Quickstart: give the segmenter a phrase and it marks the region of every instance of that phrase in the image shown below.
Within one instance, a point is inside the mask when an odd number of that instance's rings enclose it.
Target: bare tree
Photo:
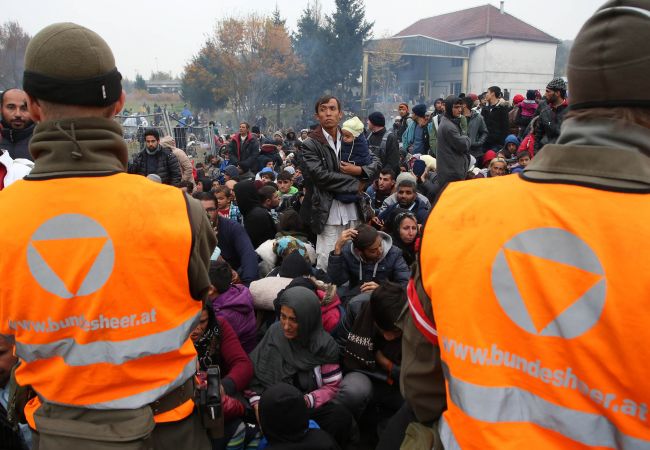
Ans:
[[[396,75],[396,70],[404,65],[400,52],[402,51],[402,45],[400,40],[385,37],[375,41],[369,57],[369,64],[372,70],[372,81],[379,92],[381,92],[385,101],[391,89],[395,87],[397,82]]]
[[[31,38],[21,27],[18,23],[10,21],[0,25],[0,89],[4,90],[7,89],[22,86],[24,66],[24,59],[26,48]]]

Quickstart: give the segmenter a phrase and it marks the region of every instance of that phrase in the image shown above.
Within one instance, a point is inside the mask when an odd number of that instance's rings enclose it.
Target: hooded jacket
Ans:
[[[485,143],[485,147],[489,149],[493,149],[501,146],[509,131],[508,103],[502,98],[500,98],[495,105],[482,108],[481,112],[488,130],[488,136]]]
[[[320,234],[328,219],[333,199],[336,194],[357,194],[359,187],[359,180],[355,177],[341,173],[339,159],[334,150],[329,145],[323,133],[322,126],[316,128],[309,133],[308,137],[302,144],[299,156],[299,164],[304,175],[304,184],[306,192],[300,211],[301,217],[305,223],[310,223],[312,231],[316,234]],[[373,179],[380,169],[380,161],[373,155],[371,164],[362,167],[362,179]],[[357,201],[357,212],[359,217],[364,217]]]
[[[243,167],[247,168],[243,171],[251,170],[255,172],[257,171],[257,158],[260,152],[260,146],[259,141],[250,131],[244,141],[244,142],[241,141],[241,137],[239,133],[234,135],[230,143],[229,152],[229,160],[231,165]]]
[[[258,247],[268,239],[274,239],[277,231],[275,223],[268,210],[260,206],[259,195],[252,180],[238,182],[234,188],[238,206],[244,218],[244,227],[249,236],[254,248]]]
[[[178,186],[181,180],[181,171],[178,159],[174,155],[170,150],[159,145],[155,154],[157,161],[157,170],[154,172],[147,172],[147,149],[145,148],[135,155],[131,164],[129,164],[128,173],[135,174],[146,176],[152,173],[159,175],[163,184]]]
[[[239,284],[234,284],[226,291],[210,299],[216,316],[224,319],[232,326],[238,337],[243,349],[248,353],[251,353],[257,343],[256,334],[256,322],[252,294],[246,286]]]
[[[552,144],[556,142],[560,134],[560,130],[568,105],[566,99],[562,104],[555,108],[547,104],[539,113],[538,124],[537,128],[534,134],[535,138],[535,154],[546,144]]]
[[[170,136],[165,136],[160,139],[160,145],[165,148],[169,149],[178,160],[181,172],[181,180],[184,181],[193,182],[193,170],[192,163],[186,153],[181,149],[177,148],[173,146],[173,138]]]
[[[333,283],[340,286],[347,282],[351,288],[372,281],[379,282],[387,280],[402,284],[406,288],[410,274],[410,270],[403,257],[400,249],[392,245],[392,238],[384,232],[378,232],[382,239],[382,254],[377,262],[366,262],[354,247],[352,241],[346,242],[339,256],[331,252],[329,258],[327,272]]]
[[[474,156],[478,160],[484,154],[483,147],[489,133],[482,115],[472,109],[470,117],[461,116],[461,128],[463,128],[463,121],[466,125],[466,133],[470,140],[470,154]]]
[[[13,129],[6,125],[4,121],[2,121],[3,128],[0,129],[0,133],[1,137],[0,142],[0,148],[3,149],[8,150],[12,159],[24,158],[33,161],[33,158],[29,150],[29,143],[35,128],[35,124],[31,124],[31,125],[22,129]]]
[[[450,182],[462,180],[466,178],[470,160],[469,154],[470,144],[470,137],[461,134],[460,126],[457,122],[457,119],[452,120],[446,114],[442,119],[438,130],[437,169],[439,186],[443,187]]]

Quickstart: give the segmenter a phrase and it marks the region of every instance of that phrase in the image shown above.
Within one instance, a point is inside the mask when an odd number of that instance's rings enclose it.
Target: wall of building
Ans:
[[[469,68],[469,92],[478,93],[485,91],[489,86],[495,85],[510,91],[511,97],[518,93],[525,94],[527,89],[539,89],[543,91],[547,83],[553,78],[557,46],[555,44],[501,39],[493,39],[482,45],[477,46],[471,50]],[[471,42],[465,41],[463,45],[467,45]]]

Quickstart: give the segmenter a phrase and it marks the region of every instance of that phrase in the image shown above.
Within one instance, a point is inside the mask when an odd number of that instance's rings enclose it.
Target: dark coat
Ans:
[[[258,193],[253,180],[247,180],[236,183],[234,188],[237,204],[243,216],[244,223],[244,227],[249,236],[253,246],[255,249],[264,242],[270,239],[274,239],[277,232],[277,228],[273,219],[268,210],[260,205]]]
[[[411,210],[416,217],[417,223],[424,225],[429,214],[430,210],[420,199],[416,197],[415,201],[415,205]],[[395,203],[387,208],[379,214],[378,218],[385,222],[390,218],[392,213],[397,209],[405,209],[398,204],[400,203]]]
[[[333,198],[337,194],[357,194],[359,187],[359,180],[353,176],[341,173],[339,160],[334,150],[328,144],[320,126],[310,132],[307,139],[303,142],[298,157],[299,164],[304,176],[304,184],[306,192],[300,211],[301,217],[305,223],[310,223],[312,231],[316,234],[320,233],[328,219]],[[373,161],[370,165],[362,166],[362,178],[371,179],[378,173],[380,165],[379,160],[373,156]],[[359,203],[357,207],[359,217],[363,217]]]
[[[29,145],[34,129],[35,125],[33,124],[23,129],[15,130],[8,127],[0,129],[1,138],[0,141],[0,148],[7,150],[12,159],[22,158],[34,161],[29,151]]]
[[[509,112],[507,104],[504,99],[500,99],[496,105],[482,108],[481,112],[488,130],[488,136],[485,142],[485,149],[494,149],[503,146],[505,139],[509,133]]]
[[[218,245],[221,251],[221,255],[229,264],[233,269],[237,271],[243,284],[248,285],[259,278],[258,258],[250,239],[242,225],[234,221],[218,215],[218,236],[219,240]]]
[[[178,160],[169,149],[159,146],[156,155],[158,162],[158,167],[155,173],[160,176],[163,184],[178,186],[181,180],[181,172]],[[146,149],[144,149],[136,154],[128,168],[128,172],[132,174],[137,174],[145,176],[150,175],[147,173],[146,164],[147,156]]]
[[[382,130],[372,133],[368,136],[368,142],[370,150],[377,156],[383,169],[388,168],[392,169],[396,177],[400,173],[399,164],[400,157],[399,150],[399,143],[396,135],[384,128]],[[386,133],[388,133],[384,146],[382,146],[383,139]]]
[[[244,165],[243,171],[250,170],[257,173],[258,168],[257,161],[260,151],[260,147],[259,140],[249,132],[243,143],[241,141],[241,137],[238,133],[233,136],[229,148],[229,160],[231,165],[238,166]]]
[[[392,238],[385,233],[380,232],[383,242],[383,254],[379,261],[370,263],[362,261],[353,247],[352,241],[348,241],[344,246],[340,255],[334,255],[332,251],[329,256],[327,272],[333,283],[340,286],[347,282],[351,288],[357,287],[363,283],[371,281],[393,281],[406,287],[410,276],[410,270],[403,257],[400,249],[392,245]]]
[[[460,127],[457,123],[444,116],[441,121],[438,131],[437,166],[438,184],[443,188],[448,182],[463,180],[465,179],[469,168],[469,157],[470,139],[467,135],[462,135]]]
[[[560,134],[560,130],[564,115],[566,113],[568,106],[567,104],[562,104],[555,109],[547,104],[541,110],[538,120],[537,127],[535,133],[535,145],[534,152],[536,153],[546,144],[551,144],[555,143]]]

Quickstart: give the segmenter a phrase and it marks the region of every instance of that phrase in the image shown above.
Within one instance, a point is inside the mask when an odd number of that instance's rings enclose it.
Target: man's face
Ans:
[[[216,166],[218,165],[218,161],[217,157],[215,157],[213,156],[210,161],[211,165]]]
[[[145,135],[145,144],[148,150],[154,150],[157,148],[159,141],[158,139],[151,135],[147,135],[146,137]]]
[[[434,107],[436,111],[440,112],[444,111],[444,103],[441,101],[437,101],[434,103]]]
[[[4,94],[2,108],[2,117],[7,124],[13,129],[23,129],[31,124],[31,117],[27,107],[27,96],[24,91],[16,89],[11,89]]]
[[[214,200],[201,200],[201,203],[203,207],[207,213],[212,223],[216,220],[218,212],[216,205]]]
[[[545,97],[547,101],[547,103],[551,104],[555,104],[558,100],[560,98],[559,93],[558,91],[555,91],[547,88],[545,92]]]
[[[0,388],[4,388],[6,385],[9,379],[12,367],[17,363],[17,358],[13,354],[13,346],[4,338],[0,336]]]
[[[248,128],[246,124],[245,123],[241,123],[239,126],[239,131],[240,135],[246,135],[248,132]]]
[[[390,175],[384,174],[380,174],[378,181],[378,188],[380,192],[385,193],[392,192],[395,183],[392,176]]]
[[[302,133],[301,131],[301,137],[303,140],[307,138],[308,136],[308,132],[303,131]]]
[[[277,180],[277,184],[280,192],[283,194],[288,194],[291,188],[292,184],[293,183],[289,180]]]
[[[364,260],[368,262],[375,262],[379,260],[382,255],[383,251],[382,244],[382,240],[381,236],[378,236],[375,241],[372,245],[365,249],[361,250],[362,255]]]
[[[218,209],[222,210],[228,208],[230,205],[230,200],[226,195],[224,192],[219,192],[215,194]]]
[[[461,116],[463,110],[463,106],[462,103],[456,103],[458,104],[454,104],[452,108],[452,116],[455,118],[457,118]]]
[[[279,191],[275,191],[275,192],[271,200],[270,206],[271,204],[271,209],[273,209],[277,208],[280,204],[281,200],[280,193]]]
[[[485,96],[485,100],[486,104],[491,104],[493,100],[494,98],[495,100],[495,95],[492,91],[488,90]]]
[[[274,141],[276,144],[277,145],[281,145],[283,144],[283,140],[282,136],[276,135],[274,137]]]
[[[416,198],[417,194],[414,188],[407,186],[400,186],[397,191],[397,200],[400,206],[404,208],[408,208],[412,205]]]
[[[332,98],[326,103],[319,105],[318,110],[316,117],[322,127],[326,129],[331,129],[336,127],[340,121],[342,117],[342,113],[339,109],[336,99]]]
[[[406,117],[408,114],[408,108],[404,105],[400,105],[398,109],[398,112],[401,117]]]

